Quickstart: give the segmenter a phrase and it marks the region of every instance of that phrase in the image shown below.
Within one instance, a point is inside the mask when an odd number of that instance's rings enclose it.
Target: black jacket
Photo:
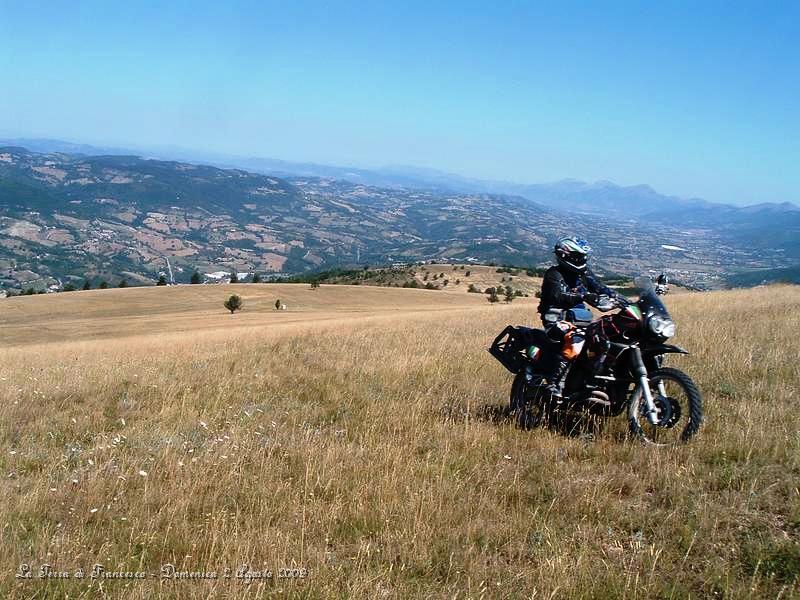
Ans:
[[[584,298],[587,293],[616,297],[616,293],[612,290],[598,281],[594,274],[587,268],[585,272],[579,274],[557,266],[553,266],[546,271],[544,276],[541,293],[541,297],[538,312],[543,315],[551,308],[568,309],[572,308],[583,303]]]

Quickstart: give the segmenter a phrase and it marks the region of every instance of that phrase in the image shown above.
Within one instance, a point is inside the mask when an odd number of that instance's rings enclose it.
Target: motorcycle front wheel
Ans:
[[[649,385],[657,410],[658,420],[655,425],[649,423],[643,391],[640,386],[636,387],[631,396],[628,413],[629,427],[632,435],[645,443],[660,446],[670,446],[688,442],[698,431],[702,422],[703,411],[701,394],[690,377],[678,369],[666,367],[652,372],[649,376]]]

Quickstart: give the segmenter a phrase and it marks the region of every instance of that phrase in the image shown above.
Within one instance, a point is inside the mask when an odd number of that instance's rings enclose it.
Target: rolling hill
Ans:
[[[668,213],[631,214],[624,219],[614,210],[567,214],[555,208],[555,192],[542,193],[547,205],[516,195],[402,187],[377,187],[340,179],[300,176],[287,178],[204,165],[117,155],[101,156],[61,153],[40,154],[18,147],[0,147],[0,286],[11,289],[40,289],[108,280],[113,286],[122,278],[133,284],[148,284],[172,268],[177,281],[188,281],[193,271],[212,272],[226,271],[292,274],[334,267],[429,260],[510,264],[533,267],[548,262],[553,239],[577,232],[593,242],[600,271],[629,274],[668,270],[674,279],[698,287],[724,286],[727,275],[745,270],[793,267],[800,258],[800,213],[791,206],[765,206],[742,209],[670,204]],[[582,201],[601,209],[620,200],[612,184],[599,189],[572,182],[564,193],[581,194]],[[632,190],[631,203],[644,192],[653,196],[652,190]],[[666,204],[650,204],[650,212]]]

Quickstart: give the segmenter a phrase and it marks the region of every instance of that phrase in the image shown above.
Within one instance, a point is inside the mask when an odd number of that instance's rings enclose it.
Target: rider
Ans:
[[[669,285],[669,280],[666,272],[662,272],[658,277],[656,281],[656,285],[655,290],[657,295],[664,295],[668,293]]]
[[[551,372],[546,374],[547,388],[554,396],[561,397],[571,361],[580,354],[585,340],[583,328],[578,327],[565,316],[564,311],[582,309],[586,318],[592,320],[584,301],[596,307],[601,295],[617,298],[617,294],[612,290],[598,281],[586,264],[591,250],[586,241],[576,237],[566,237],[559,240],[555,245],[554,251],[558,264],[549,268],[545,273],[542,286],[540,303],[538,309],[548,337],[555,343],[561,344],[561,350],[554,364]]]

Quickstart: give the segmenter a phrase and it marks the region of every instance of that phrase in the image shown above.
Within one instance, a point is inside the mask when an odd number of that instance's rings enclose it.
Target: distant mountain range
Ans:
[[[547,256],[548,236],[566,231],[562,217],[524,199],[492,195],[444,194],[370,187],[332,179],[308,178],[286,179],[231,169],[185,163],[150,160],[132,156],[89,156],[60,153],[40,154],[17,147],[0,147],[0,285],[11,287],[52,284],[56,281],[127,278],[131,283],[152,281],[170,265],[185,281],[196,268],[204,272],[222,271],[290,273],[331,266],[411,261],[451,257],[532,264]]]
[[[655,213],[662,217],[669,215],[682,218],[695,212],[698,219],[706,219],[713,211],[720,210],[724,212],[723,220],[737,213],[744,216],[753,211],[779,213],[800,211],[800,207],[788,202],[778,204],[768,203],[745,207],[661,194],[648,185],[621,186],[609,181],[586,182],[570,179],[547,183],[529,184],[468,178],[434,169],[404,166],[389,166],[381,168],[368,169],[286,161],[268,158],[247,157],[194,151],[175,147],[145,150],[95,146],[48,139],[0,139],[0,145],[24,147],[32,151],[46,153],[57,152],[92,155],[132,155],[165,160],[175,160],[212,165],[224,168],[237,168],[259,173],[283,177],[309,177],[332,178],[375,187],[419,189],[520,196],[554,209],[574,213],[617,215],[628,217],[639,217]]]
[[[50,140],[15,140],[28,146],[0,147],[0,286],[17,287],[85,277],[152,281],[169,262],[184,280],[197,268],[206,272],[225,269],[290,273],[333,266],[431,259],[477,260],[533,266],[548,260],[553,239],[575,231],[591,239],[601,267],[610,272],[632,273],[647,269],[667,269],[686,283],[708,287],[720,286],[729,275],[754,269],[767,270],[792,267],[800,263],[800,209],[790,204],[740,208],[660,195],[647,186],[620,187],[610,183],[587,184],[575,181],[530,185],[474,181],[429,170],[395,167],[373,171],[257,159],[195,157],[192,161],[154,160],[119,154],[125,149],[99,148]],[[237,162],[238,168],[217,167],[229,161]]]

